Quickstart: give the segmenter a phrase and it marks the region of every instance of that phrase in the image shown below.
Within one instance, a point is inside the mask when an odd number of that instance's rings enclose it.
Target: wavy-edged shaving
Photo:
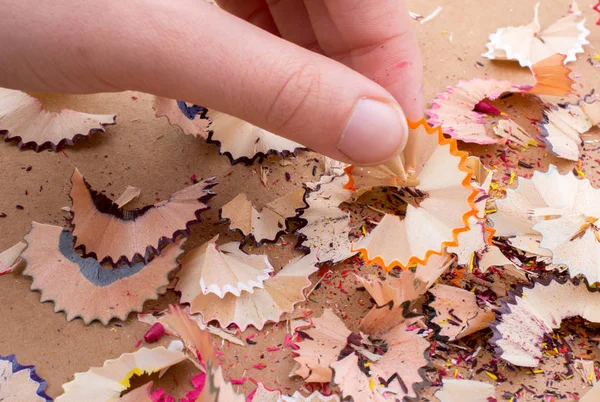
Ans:
[[[102,367],[94,367],[83,373],[76,373],[73,380],[63,385],[64,393],[56,399],[57,402],[104,401],[118,400],[121,394],[132,386],[130,382],[133,376],[138,375],[155,373],[172,366],[186,359],[186,357],[182,352],[169,350],[161,346],[153,349],[142,348],[132,353],[124,353],[119,358],[105,361]]]
[[[387,347],[387,351],[376,362],[370,361],[364,356],[358,350],[330,365],[334,372],[333,383],[340,388],[343,397],[351,397],[356,401],[388,401],[387,396],[392,396],[396,400],[401,400],[405,398],[417,398],[417,389],[427,382],[422,375],[421,368],[429,364],[424,352],[429,348],[429,342],[418,335],[414,319],[410,319],[389,330],[377,334],[377,338],[382,340]],[[368,363],[367,368],[367,374],[360,369],[366,365],[365,359]]]
[[[189,110],[184,102],[156,96],[153,103],[153,107],[156,117],[166,117],[170,124],[178,127],[187,135],[198,136],[207,139],[208,137],[208,128],[209,122],[207,119],[197,116],[197,112],[201,112],[202,108],[193,109],[191,114]]]
[[[545,334],[549,334],[559,327],[563,319],[579,316],[591,322],[600,323],[600,310],[598,306],[600,299],[600,294],[597,289],[588,288],[585,282],[574,279],[565,278],[561,279],[551,277],[545,280],[535,280],[529,285],[520,288],[515,292],[510,291],[507,298],[501,300],[501,307],[496,313],[496,320],[489,325],[495,336],[489,341],[495,348],[495,355],[517,366],[534,367],[538,365],[542,356],[541,344]]]
[[[482,56],[494,60],[517,60],[522,67],[530,67],[539,61],[558,53],[566,55],[564,62],[565,64],[576,60],[576,55],[583,52],[583,45],[589,44],[587,37],[591,32],[585,28],[585,18],[580,18],[582,14],[577,7],[577,3],[573,1],[569,14],[557,20],[543,30],[539,21],[539,2],[535,5],[533,22],[527,25],[515,27],[507,27],[501,28],[489,36],[489,41],[486,46],[489,50]]]
[[[471,271],[476,267],[481,273],[485,272],[492,266],[496,266],[515,265],[504,255],[499,248],[492,244],[492,238],[494,233],[493,229],[487,228],[483,222],[474,220],[469,222],[471,229],[458,235],[458,247],[448,247],[448,252],[456,254],[458,258],[458,264],[468,266]]]
[[[495,317],[491,309],[487,306],[479,307],[477,303],[476,295],[472,292],[459,288],[442,284],[437,284],[428,291],[435,297],[429,304],[429,307],[435,310],[436,315],[431,321],[440,327],[439,335],[446,337],[451,341],[462,338],[488,327],[488,325]]]
[[[295,232],[300,236],[300,247],[316,254],[317,259],[321,263],[329,262],[333,264],[344,260],[357,253],[351,251],[350,230],[350,214],[340,209],[340,205],[352,197],[352,191],[344,188],[344,184],[347,180],[345,173],[343,176],[322,176],[319,182],[306,184],[306,193],[304,197],[305,208],[300,211],[299,216],[303,226]]]
[[[498,211],[489,217],[496,231],[495,235],[502,237],[533,235],[542,234],[540,247],[552,252],[552,263],[567,265],[572,276],[583,274],[590,283],[600,282],[600,227],[598,223],[600,216],[600,190],[594,189],[588,179],[578,179],[572,172],[562,176],[552,164],[547,173],[535,172],[531,179],[520,179],[517,189],[508,191],[505,199],[497,200]]]
[[[418,264],[411,266],[408,270],[401,272],[399,276],[394,276],[388,273],[383,280],[369,279],[357,276],[358,281],[368,292],[376,303],[361,321],[361,330],[368,333],[393,327],[405,320],[404,316],[414,302],[427,291],[442,274],[451,266],[455,259],[447,254],[431,256],[426,265]]]
[[[228,203],[222,207],[220,214],[221,218],[229,221],[229,226],[230,230],[238,231],[244,236],[252,238],[259,245],[265,242],[275,242],[279,236],[283,235],[288,228],[288,219],[296,217],[296,210],[305,206],[303,200],[304,190],[298,189],[275,200],[270,202],[262,207],[261,211],[258,211],[252,204],[245,193],[241,193]]]
[[[276,390],[268,390],[261,381],[259,382],[255,390],[252,395],[252,401],[271,402],[282,402],[282,397],[281,392]]]
[[[19,141],[18,148],[31,147],[37,152],[50,148],[56,152],[64,145],[73,145],[73,141],[78,137],[87,137],[96,132],[105,132],[105,126],[115,124],[116,115],[100,115],[84,113],[66,109],[58,113],[46,111],[38,99],[23,92],[15,90],[0,88],[0,135],[4,135],[6,141]]]
[[[475,266],[481,272],[486,272],[490,266],[495,266],[514,265],[508,258],[503,255],[500,249],[492,244],[494,230],[486,227],[486,220],[485,213],[492,177],[492,172],[486,171],[478,158],[470,157],[468,161],[471,168],[477,173],[473,176],[472,185],[480,190],[475,203],[478,211],[478,215],[469,217],[469,230],[458,234],[458,246],[454,247],[447,247],[446,252],[456,254],[458,265],[468,265],[471,272]]]
[[[190,317],[188,313],[179,306],[171,305],[162,320],[172,333],[182,340],[188,353],[188,357],[199,369],[204,370],[206,362],[211,361],[216,362],[216,358],[215,347],[207,330],[200,328],[197,321]]]
[[[289,263],[276,274],[263,282],[263,288],[255,288],[252,294],[243,290],[238,298],[230,293],[221,298],[213,294],[204,295],[198,290],[198,296],[190,301],[190,312],[194,314],[201,313],[205,324],[213,320],[218,321],[221,327],[226,327],[235,322],[242,332],[251,325],[260,330],[268,321],[277,322],[284,313],[292,312],[296,304],[305,300],[304,291],[311,283],[308,277],[317,270],[314,253],[303,257],[298,257]],[[174,289],[179,292],[182,290],[179,281]],[[184,268],[179,272],[178,276],[187,275]]]
[[[263,282],[268,279],[274,270],[266,255],[249,255],[239,249],[241,243],[233,242],[217,246],[218,235],[209,241],[187,253],[181,263],[182,269],[178,276],[177,288],[181,293],[181,303],[192,303],[200,295],[205,296],[211,293],[221,298],[229,294],[238,297],[243,291],[252,293],[257,288],[263,288]]]
[[[339,318],[330,310],[326,308],[321,317],[312,319],[313,327],[305,331],[309,337],[298,344],[299,348],[296,352],[298,356],[294,358],[300,367],[294,372],[306,382],[329,383],[333,377],[333,372],[330,365],[336,361],[348,342],[348,338],[351,334],[351,331],[347,329],[343,321]]]
[[[98,261],[92,258],[83,258],[72,249],[73,239],[71,232],[61,227],[33,222],[31,231],[24,237],[28,246],[22,255],[27,264],[23,274],[33,279],[31,290],[40,290],[42,302],[53,301],[55,312],[64,311],[68,322],[78,317],[82,319],[86,325],[95,320],[100,320],[105,326],[113,317],[124,321],[130,312],[142,310],[145,301],[157,299],[159,290],[169,284],[168,274],[178,267],[177,258],[182,253],[181,246],[184,242],[181,238],[166,247],[161,255],[156,257],[146,265],[139,263],[110,270],[102,267]]]
[[[21,260],[20,256],[23,251],[27,246],[27,244],[23,242],[19,242],[14,245],[6,250],[0,252],[0,275],[5,274],[11,272],[19,266],[22,260]]]
[[[53,400],[46,393],[46,381],[42,379],[36,374],[34,366],[24,366],[18,363],[15,355],[0,356],[0,400],[5,401],[49,402]]]
[[[339,402],[340,400],[339,396],[333,394],[329,396],[322,395],[319,391],[315,391],[308,396],[304,396],[297,391],[291,396],[282,395],[282,392],[276,390],[272,391],[265,388],[263,383],[259,383],[253,395],[252,401],[259,402]]]
[[[600,101],[594,100],[589,95],[576,103],[560,106],[554,106],[549,110],[544,111],[543,117],[541,122],[537,123],[540,133],[550,152],[555,155],[562,158],[573,161],[578,161],[581,153],[580,147],[583,141],[581,135],[589,131],[592,127],[600,125]]]
[[[160,254],[161,250],[178,236],[189,234],[190,226],[199,222],[201,213],[209,208],[206,203],[214,194],[210,190],[216,183],[211,178],[188,187],[172,194],[169,200],[130,211],[122,211],[116,204],[103,194],[94,190],[88,185],[79,171],[75,169],[71,179],[72,185],[70,196],[72,200],[72,216],[73,235],[75,239],[75,248],[82,249],[85,256],[92,256],[102,263],[108,262],[115,266],[121,263],[129,263],[139,257],[146,263],[154,253]]]
[[[373,168],[367,168],[352,166],[347,169],[349,180],[346,187],[362,194],[375,186],[396,187],[406,193],[407,204],[403,219],[399,215],[387,213],[370,233],[353,243],[352,251],[361,253],[367,263],[377,263],[387,271],[398,265],[404,269],[410,265],[417,263],[426,264],[431,255],[442,253],[446,247],[456,246],[459,233],[469,230],[468,221],[477,211],[474,201],[479,191],[469,183],[473,173],[467,164],[467,153],[458,151],[456,141],[444,138],[440,128],[431,128],[422,120],[417,123],[409,122],[411,133],[405,150],[396,160]]]
[[[569,76],[571,70],[563,65],[564,55],[555,55],[537,63],[531,68],[536,81],[534,85],[518,85],[506,80],[482,79],[477,78],[469,81],[460,81],[457,85],[448,87],[446,92],[440,93],[431,103],[431,108],[426,112],[429,117],[428,123],[434,126],[441,126],[444,133],[458,140],[480,144],[494,144],[505,139],[506,135],[501,134],[496,137],[489,136],[486,132],[485,119],[486,115],[476,111],[476,105],[486,99],[495,100],[505,93],[516,93],[536,95],[567,96],[572,90],[573,81]],[[515,132],[510,135],[509,140],[514,136],[527,143],[526,135],[521,132]]]
[[[268,156],[272,154],[276,154],[281,157],[289,155],[295,155],[298,151],[306,149],[303,145],[279,136],[247,122],[232,116],[210,109],[207,114],[207,117],[210,121],[208,142],[217,144],[219,148],[219,152],[228,156],[232,164],[242,162],[250,164],[256,159]]]
[[[416,390],[423,381],[420,369],[428,364],[424,353],[430,344],[417,334],[416,318],[402,322],[390,329],[376,331],[370,339],[363,334],[355,334],[348,330],[343,321],[327,308],[321,317],[313,319],[313,327],[305,332],[310,336],[298,344],[297,357],[298,369],[294,372],[308,382],[329,382],[333,379],[333,383],[340,388],[341,394],[344,398],[352,397],[356,401],[374,401],[385,400],[385,395],[394,395],[397,401],[405,397],[416,397]],[[381,348],[373,348],[377,353],[369,351],[375,345],[386,345]]]
[[[435,396],[442,402],[489,402],[495,395],[495,389],[492,384],[471,380],[447,378],[442,378],[442,388],[435,393]]]

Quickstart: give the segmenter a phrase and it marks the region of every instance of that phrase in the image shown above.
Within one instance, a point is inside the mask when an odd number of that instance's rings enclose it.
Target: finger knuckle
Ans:
[[[302,111],[314,104],[314,100],[318,99],[321,85],[321,73],[317,66],[310,64],[306,64],[299,67],[293,68],[284,80],[270,104],[267,114],[267,122],[273,127],[282,131],[295,124],[296,119],[302,116]]]

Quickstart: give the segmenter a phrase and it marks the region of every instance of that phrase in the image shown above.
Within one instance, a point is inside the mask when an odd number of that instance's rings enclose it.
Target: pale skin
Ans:
[[[0,28],[0,86],[27,91],[66,93],[87,93],[135,90],[195,103],[236,116],[338,160],[366,165],[380,163],[396,155],[403,149],[408,134],[404,119],[419,120],[423,114],[422,83],[422,62],[415,33],[404,0],[217,0],[222,9],[201,0],[0,0],[0,13],[4,16]]]

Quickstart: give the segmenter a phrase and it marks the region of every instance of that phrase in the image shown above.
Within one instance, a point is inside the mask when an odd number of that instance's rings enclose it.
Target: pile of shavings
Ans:
[[[58,401],[264,401],[409,401],[433,397],[443,401],[576,400],[599,391],[600,291],[600,190],[589,172],[600,164],[594,157],[596,128],[600,123],[600,104],[593,91],[575,98],[570,68],[564,67],[582,52],[589,34],[575,2],[568,15],[545,27],[539,25],[537,4],[531,25],[501,28],[491,35],[485,56],[493,60],[514,60],[531,69],[533,83],[515,83],[500,78],[462,81],[432,99],[427,121],[407,122],[410,134],[406,149],[394,159],[375,167],[350,166],[322,157],[323,169],[313,168],[313,180],[265,204],[241,192],[220,203],[220,225],[201,225],[201,214],[209,208],[214,178],[201,181],[173,193],[168,200],[132,210],[126,207],[141,191],[131,186],[114,202],[75,169],[71,180],[69,225],[64,227],[35,222],[23,240],[0,254],[0,274],[30,276],[32,288],[70,321],[79,318],[87,325],[96,320],[105,326],[136,318],[149,327],[132,350],[75,376],[65,384]],[[268,156],[291,157],[304,147],[230,115],[187,102],[155,97],[154,113],[186,133],[215,144],[231,163],[261,164]],[[39,100],[19,91],[0,89],[0,133],[23,146],[58,149],[80,135],[88,135],[114,123],[114,116],[45,111]],[[0,397],[47,400],[44,382],[31,366],[21,366],[9,355],[0,371]],[[186,373],[184,394],[172,396],[161,376]],[[562,160],[560,170],[527,149],[542,149]],[[146,302],[167,294],[177,302],[166,309]],[[206,241],[183,247],[196,225]],[[285,249],[286,261],[273,258],[273,249]],[[440,8],[428,17],[413,16],[423,24],[438,15]],[[292,159],[278,161],[282,167],[297,163]],[[219,229],[229,229],[229,236],[219,236]],[[23,120],[22,109],[35,118]]]
[[[565,324],[546,327],[534,352],[541,359],[534,366],[522,367],[507,359],[501,339],[513,339],[520,318],[504,330],[502,338],[491,335],[508,318],[507,311],[527,286],[554,286],[559,294],[567,283],[578,283],[577,291],[594,299],[596,291],[583,282],[571,282],[568,264],[553,260],[553,254],[524,247],[524,239],[507,236],[494,221],[504,212],[502,197],[513,197],[513,188],[500,192],[491,172],[478,159],[461,156],[456,159],[465,168],[460,185],[469,201],[455,245],[442,246],[442,252],[431,253],[424,262],[407,260],[405,267],[382,259],[366,265],[367,256],[355,249],[353,244],[373,232],[388,213],[406,219],[407,211],[432,198],[410,182],[410,174],[394,176],[379,168],[375,177],[357,167],[337,172],[338,176],[323,176],[320,181],[258,208],[245,196],[236,197],[220,211],[223,222],[242,240],[230,242],[216,237],[183,253],[175,249],[169,273],[155,291],[171,288],[180,294],[180,303],[165,312],[143,313],[138,318],[149,325],[145,343],[173,339],[169,349],[146,349],[151,362],[170,352],[168,363],[151,363],[155,374],[187,358],[195,367],[184,401],[196,400],[204,393],[214,400],[245,400],[240,388],[252,397],[279,400],[329,400],[351,397],[357,400],[395,400],[439,393],[439,398],[452,398],[452,393],[482,387],[482,394],[518,398],[526,394],[550,395],[553,385],[588,376],[584,387],[596,382],[597,369],[589,364],[596,356],[590,339],[598,336],[593,317],[574,311],[564,316]],[[96,261],[96,276],[117,285],[129,277],[111,279],[112,271],[144,272],[147,266],[169,255],[168,249],[179,244],[167,241],[172,229],[143,248],[133,243],[103,244],[100,237],[86,240],[85,226],[78,225],[77,214],[92,214],[84,222],[115,222],[122,226],[131,215],[139,228],[144,228],[142,218],[156,208],[167,208],[174,201],[144,208],[148,212],[128,212],[101,197],[75,172],[72,185],[74,228],[70,230],[36,223],[25,240],[28,246],[20,256],[28,264],[24,272],[36,278],[35,248],[38,238],[46,240],[45,250],[52,246],[49,235],[36,234],[41,230],[56,232],[59,253],[73,252],[67,259],[87,268],[86,258]],[[272,370],[285,363],[292,377],[305,384],[296,394],[256,379],[271,366],[265,361],[232,364],[230,359],[244,360],[244,349],[257,347],[273,336],[279,341],[263,350],[278,358]],[[168,392],[151,382],[135,388],[121,378],[110,392],[122,399],[173,401]],[[310,233],[313,201],[322,201],[328,221],[342,222],[339,233],[322,226],[328,238],[340,240],[336,247],[314,242],[319,234],[318,224]],[[278,270],[269,259],[266,243],[293,245],[294,235],[307,254],[298,256]],[[86,300],[79,296],[62,301],[54,296],[57,308],[65,304],[68,319],[78,310],[86,322],[94,310],[73,303]],[[211,338],[225,350],[209,367],[201,344]],[[92,383],[65,384],[64,401],[86,395]],[[151,372],[127,354],[121,357],[136,376]],[[123,313],[97,317],[106,325],[111,318],[125,319],[130,311],[141,311],[129,303]],[[584,183],[577,175],[569,174],[549,180]],[[18,253],[7,250],[6,265],[15,263]],[[52,287],[52,281],[40,287],[46,300]],[[212,183],[195,184],[207,196]],[[360,186],[371,181],[380,184],[362,192]],[[514,179],[522,185],[542,175]],[[564,371],[548,370],[564,359]],[[591,233],[595,233],[595,221],[586,217]],[[553,379],[544,388],[539,382],[548,375]],[[584,186],[583,190],[593,198],[595,190]],[[78,238],[85,253],[77,255]],[[520,384],[510,384],[509,378],[521,378]],[[533,213],[528,206],[519,212],[527,215]],[[140,289],[134,280],[126,288]],[[125,201],[138,193],[128,190]],[[343,305],[338,304],[340,294],[347,300]],[[407,185],[389,185],[393,179]],[[205,208],[198,198],[198,210]]]

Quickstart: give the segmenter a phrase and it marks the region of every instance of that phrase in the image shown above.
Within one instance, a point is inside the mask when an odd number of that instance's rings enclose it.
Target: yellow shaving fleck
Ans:
[[[474,266],[475,253],[474,251],[471,255],[469,263],[469,273],[473,272]]]
[[[544,373],[544,370],[540,369],[535,369],[531,371],[534,373],[532,374],[540,374]]]
[[[456,378],[458,377],[459,372],[460,371],[456,368],[453,374],[453,377]]]
[[[119,384],[127,388],[131,387],[130,380],[134,375],[138,375],[139,376],[143,374],[143,371],[139,368],[136,367],[127,373],[124,379],[119,382]]]
[[[368,362],[364,364],[364,367],[368,368],[369,366],[370,368],[371,362]]]
[[[538,145],[536,141],[529,139],[531,140],[527,140],[526,144],[526,148],[527,148],[531,145],[532,146],[536,146]]]
[[[513,184],[515,177],[516,179],[516,174],[513,172],[511,172],[509,181],[509,185],[512,184]]]
[[[366,230],[364,226],[363,227],[362,225],[361,230],[364,236],[365,234],[366,236]]]
[[[374,390],[375,384],[373,379],[371,377],[369,380],[369,386],[371,390]]]
[[[495,381],[499,378],[498,377],[492,373],[488,371],[486,371],[486,373],[489,377]]]

